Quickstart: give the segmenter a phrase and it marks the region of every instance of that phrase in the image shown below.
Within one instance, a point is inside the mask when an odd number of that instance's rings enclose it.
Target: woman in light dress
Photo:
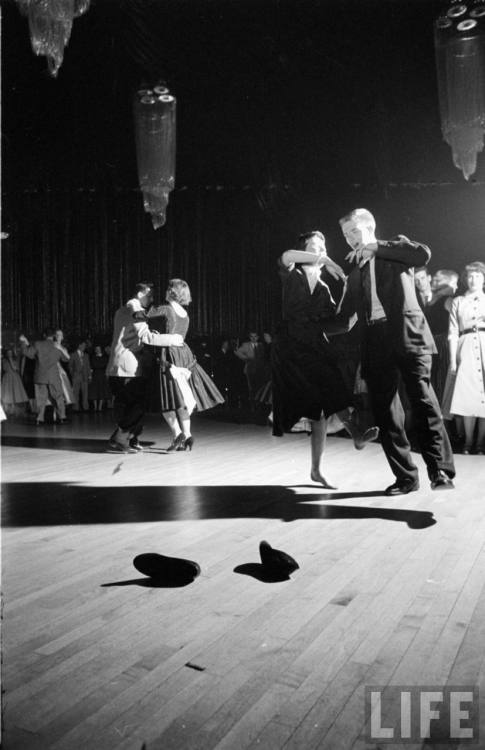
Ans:
[[[450,358],[450,363],[443,401],[444,418],[450,419],[454,416],[462,416],[465,434],[465,442],[463,453],[469,454],[475,451],[481,455],[485,453],[485,276],[485,263],[478,261],[466,265],[461,279],[466,283],[467,289],[464,294],[454,298],[451,306],[448,337]]]
[[[70,405],[74,403],[74,395],[69,377],[66,371],[59,361],[58,366],[65,403],[66,406]],[[56,329],[55,334],[54,341],[57,348],[61,350],[69,358],[69,352],[63,345],[64,335],[62,329]]]
[[[19,358],[15,349],[14,345],[10,345],[3,354],[2,359],[1,399],[6,415],[15,415],[21,410],[25,411],[26,404],[28,403],[29,399],[24,387],[20,373]]]

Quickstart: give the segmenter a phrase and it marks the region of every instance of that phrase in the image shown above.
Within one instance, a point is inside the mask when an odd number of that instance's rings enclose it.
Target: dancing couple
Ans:
[[[114,399],[113,410],[116,428],[109,440],[107,451],[113,453],[134,453],[143,450],[138,438],[143,428],[149,385],[153,377],[154,352],[158,363],[156,378],[159,390],[158,406],[172,433],[172,441],[166,452],[191,450],[194,442],[191,431],[191,413],[196,409],[201,411],[223,403],[224,399],[210,378],[196,360],[185,340],[189,324],[187,308],[191,300],[190,288],[183,279],[171,279],[166,292],[166,304],[153,307],[153,284],[145,281],[135,285],[134,296],[115,313],[113,340],[107,370]]]
[[[367,209],[356,209],[339,220],[343,235],[351,250],[345,259],[356,264],[347,280],[341,268],[328,257],[323,236],[319,231],[300,236],[298,249],[285,252],[280,260],[287,273],[283,274],[283,324],[274,343],[272,369],[274,400],[274,435],[283,435],[303,416],[312,419],[311,478],[329,489],[334,488],[322,473],[327,419],[337,413],[359,449],[380,433],[380,442],[396,481],[383,491],[390,496],[405,494],[419,489],[418,470],[411,457],[411,449],[404,425],[404,413],[398,392],[400,378],[405,385],[417,431],[419,445],[433,490],[452,489],[455,472],[452,451],[435,394],[430,384],[431,359],[436,346],[416,297],[413,267],[426,265],[431,257],[429,247],[400,236],[392,241],[376,240],[376,220]],[[352,396],[344,386],[333,348],[326,335],[349,331],[358,320],[361,337],[361,374],[366,382],[377,426],[360,435],[355,412],[351,412]],[[338,308],[320,275],[323,268],[343,283],[343,294]]]

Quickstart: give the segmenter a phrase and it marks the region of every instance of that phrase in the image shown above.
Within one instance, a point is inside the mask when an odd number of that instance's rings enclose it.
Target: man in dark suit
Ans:
[[[82,408],[85,412],[89,410],[88,393],[89,384],[92,374],[89,356],[86,351],[87,345],[86,340],[81,340],[78,344],[77,348],[70,356],[69,365],[69,369],[71,377],[74,400],[73,410],[76,412],[80,411],[81,401],[82,398]]]
[[[362,375],[367,383],[376,422],[380,429],[381,443],[396,481],[385,490],[387,495],[405,494],[419,489],[418,470],[411,457],[410,444],[405,431],[404,413],[398,392],[400,377],[407,391],[422,456],[426,464],[432,489],[454,489],[452,478],[455,474],[453,455],[435,394],[430,384],[430,376],[432,356],[436,349],[432,335],[416,296],[413,267],[426,265],[432,254],[427,246],[409,240],[401,234],[395,241],[382,241],[375,239],[376,225],[373,215],[367,209],[356,209],[339,220],[345,239],[352,249],[346,259],[357,264],[348,277],[347,287],[339,307],[338,320],[349,320],[356,314],[361,328],[361,353]]]

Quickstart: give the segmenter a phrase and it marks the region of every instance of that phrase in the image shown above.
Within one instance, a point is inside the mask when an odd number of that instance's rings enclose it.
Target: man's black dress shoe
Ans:
[[[419,481],[408,481],[410,482],[402,481],[397,481],[388,487],[385,491],[385,495],[389,496],[393,496],[407,494],[411,492],[419,490]]]
[[[121,443],[115,440],[110,439],[106,448],[107,452],[112,453],[118,453],[122,454],[131,453],[131,454],[138,453],[138,451],[130,446],[128,443]]]
[[[431,489],[436,490],[450,489],[454,489],[454,484],[451,478],[447,476],[443,470],[439,470],[430,477]]]
[[[143,447],[138,440],[138,437],[133,437],[129,439],[129,444],[130,448],[137,452],[141,452],[143,451]]]

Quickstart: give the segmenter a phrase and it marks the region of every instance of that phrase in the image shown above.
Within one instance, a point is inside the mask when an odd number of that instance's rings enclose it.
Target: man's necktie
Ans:
[[[372,299],[371,288],[370,267],[370,263],[366,262],[360,270],[361,285],[364,304],[364,308],[366,316],[366,322],[370,321],[372,313]]]

